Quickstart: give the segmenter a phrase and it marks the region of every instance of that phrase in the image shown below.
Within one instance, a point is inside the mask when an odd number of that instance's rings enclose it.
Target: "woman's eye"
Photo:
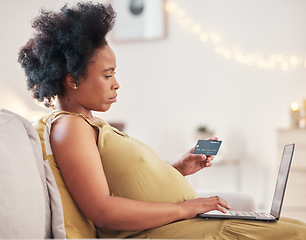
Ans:
[[[108,79],[112,77],[114,77],[112,76],[116,74],[116,72],[114,72],[113,75],[108,75],[104,77],[107,79]]]

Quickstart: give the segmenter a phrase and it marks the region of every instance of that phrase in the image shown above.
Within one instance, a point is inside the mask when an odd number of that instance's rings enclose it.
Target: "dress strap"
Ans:
[[[53,116],[52,122],[56,120],[55,119],[61,115],[65,114],[68,115],[72,115],[80,117],[84,119],[89,125],[100,128],[106,125],[110,127],[115,132],[120,135],[127,137],[128,136],[127,134],[120,131],[116,128],[113,127],[108,123],[100,119],[101,120],[97,121],[99,122],[90,120],[87,118],[82,114],[75,113],[66,111],[54,110],[51,115],[52,116]]]
[[[98,122],[90,120],[87,118],[82,114],[75,113],[66,111],[62,111],[56,110],[54,111],[53,111],[51,115],[53,115],[53,120],[51,121],[53,121],[58,117],[61,115],[65,115],[64,114],[68,115],[72,115],[77,116],[82,118],[90,125],[92,125],[98,127],[105,124],[109,124],[103,121],[104,120],[99,120]]]

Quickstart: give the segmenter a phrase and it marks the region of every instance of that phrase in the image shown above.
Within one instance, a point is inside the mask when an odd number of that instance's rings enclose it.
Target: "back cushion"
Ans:
[[[50,209],[46,186],[46,181],[42,161],[42,155],[38,136],[35,130],[32,126],[30,122],[16,114],[2,109],[0,112],[0,204],[1,208],[0,215],[0,238],[50,238]]]

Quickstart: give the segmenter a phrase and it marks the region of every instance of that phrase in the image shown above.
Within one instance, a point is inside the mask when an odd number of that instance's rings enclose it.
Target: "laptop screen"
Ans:
[[[274,196],[270,213],[278,219],[279,219],[284,196],[288,177],[292,158],[295,144],[289,144],[291,145],[286,145],[284,148],[280,166],[278,177],[274,194]]]

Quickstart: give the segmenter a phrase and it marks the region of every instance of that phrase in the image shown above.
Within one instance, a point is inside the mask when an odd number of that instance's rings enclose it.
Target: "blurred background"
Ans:
[[[222,0],[172,0],[163,2],[163,15],[150,15],[150,24],[154,26],[163,17],[164,35],[156,40],[140,39],[124,41],[117,41],[112,32],[108,37],[110,45],[117,55],[117,79],[121,86],[118,92],[118,101],[107,113],[96,113],[106,121],[124,124],[124,131],[149,145],[166,161],[171,163],[196,144],[199,137],[197,129],[202,126],[208,129],[209,135],[216,136],[223,142],[213,167],[188,178],[192,185],[199,191],[220,191],[243,192],[252,196],[258,209],[269,210],[282,149],[280,142],[288,142],[296,138],[283,138],[280,132],[295,129],[302,135],[301,149],[305,138],[303,121],[293,123],[292,116],[297,113],[302,113],[306,86],[306,29],[303,25],[306,21],[306,2],[301,0],[260,0],[254,1],[236,0],[232,1]],[[2,12],[0,16],[1,35],[0,56],[0,107],[13,111],[32,121],[50,110],[36,104],[26,86],[24,73],[17,61],[17,53],[32,35],[31,20],[38,15],[41,8],[58,10],[66,3],[76,3],[71,0],[25,0],[0,1]],[[298,182],[306,182],[304,167]],[[306,205],[300,208],[306,216]],[[297,185],[296,190],[300,192],[303,186]],[[120,1],[115,1],[117,9],[120,5]],[[118,11],[118,24],[122,21]],[[107,0],[99,0],[108,4]]]

